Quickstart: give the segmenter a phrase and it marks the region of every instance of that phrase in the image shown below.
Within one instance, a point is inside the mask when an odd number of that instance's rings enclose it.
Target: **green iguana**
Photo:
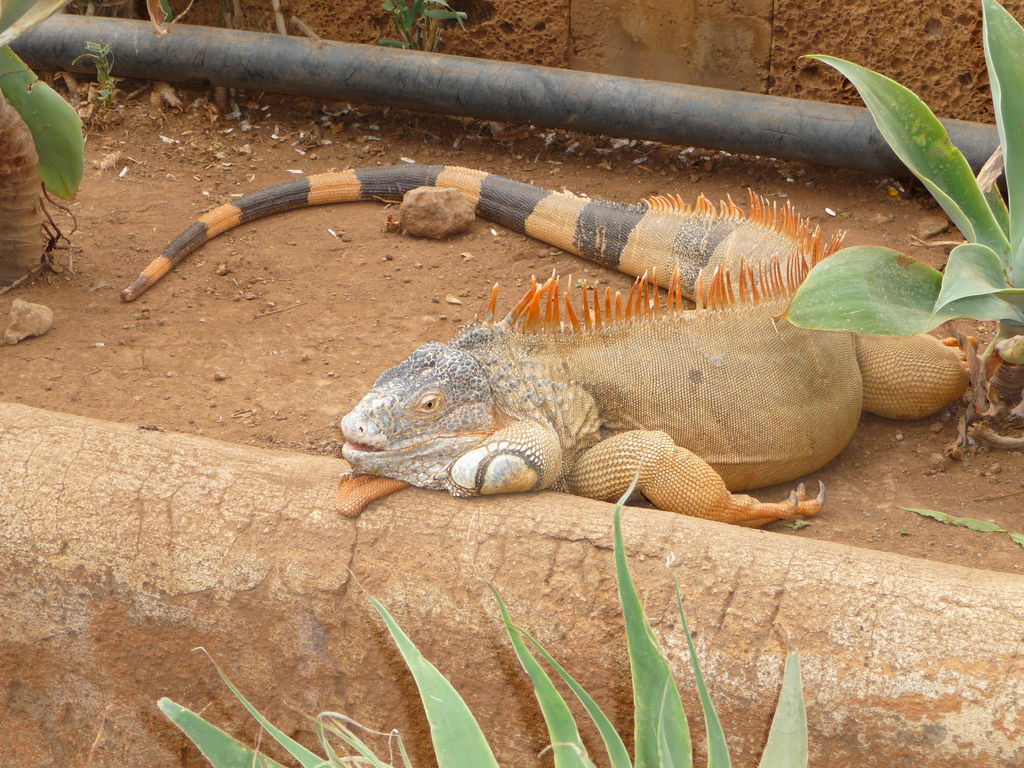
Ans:
[[[186,255],[217,234],[258,217],[303,206],[355,200],[393,199],[418,186],[455,187],[471,197],[482,217],[580,256],[643,277],[627,299],[584,285],[576,308],[556,277],[533,287],[504,319],[495,321],[496,290],[485,318],[467,327],[450,344],[429,343],[383,375],[341,424],[347,442],[342,453],[355,470],[338,486],[338,511],[354,515],[370,501],[410,484],[464,496],[551,488],[609,501],[621,496],[640,469],[638,491],[660,508],[750,526],[820,511],[825,489],[808,499],[802,486],[781,503],[763,503],[735,492],[787,482],[820,468],[846,446],[863,410],[894,418],[919,418],[944,407],[962,394],[969,378],[956,351],[929,336],[891,338],[799,329],[779,319],[809,268],[838,248],[841,237],[827,243],[787,206],[781,210],[752,195],[748,217],[730,202],[717,209],[702,197],[693,208],[674,198],[656,198],[632,207],[543,190],[486,173],[462,168],[409,166],[372,168],[320,175],[276,185],[209,212],[176,239],[121,296],[133,300]],[[657,288],[660,276],[670,296],[664,309]],[[697,310],[683,310],[683,297],[697,299]]]

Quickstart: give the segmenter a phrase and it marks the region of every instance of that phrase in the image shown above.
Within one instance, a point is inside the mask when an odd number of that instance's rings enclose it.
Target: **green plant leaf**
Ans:
[[[11,0],[1,4],[0,13],[0,48],[4,47],[22,34],[32,29],[69,2],[71,0]]]
[[[782,690],[765,747],[758,768],[806,768],[808,760],[808,737],[806,707],[802,690],[801,667],[797,652],[786,640],[788,654],[785,664]]]
[[[323,764],[323,759],[286,735],[268,720],[243,696],[217,664],[213,662],[218,673],[235,696],[268,733],[297,760],[305,768],[317,768]]]
[[[831,56],[815,55],[807,57],[833,66],[855,85],[886,141],[901,160],[926,186],[968,240],[986,244],[1002,257],[1008,259],[1010,245],[987,202],[965,158],[951,142],[948,132],[927,106],[910,90],[890,79],[863,67]]]
[[[951,522],[951,516],[946,513],[939,511],[919,508],[899,507],[898,508],[915,513],[919,515],[931,518],[947,524]]]
[[[31,132],[39,158],[39,172],[49,192],[65,199],[73,199],[84,176],[84,143],[81,121],[74,109],[58,94],[45,84],[8,48],[0,48],[0,90],[11,105],[19,113]]]
[[[609,757],[609,761],[613,768],[632,768],[632,762],[626,749],[620,737],[611,722],[589,695],[539,643],[528,633],[520,629],[521,634],[526,637],[559,675],[580,701],[587,711],[602,737]]]
[[[1003,151],[1005,172],[1010,202],[1010,240],[1012,259],[1012,276],[1014,284],[1024,287],[1024,98],[1024,29],[996,0],[982,0],[983,16],[983,40],[996,119]]]
[[[345,764],[365,764],[377,768],[392,768],[391,763],[386,763],[377,756],[345,723],[354,721],[337,712],[322,712],[315,720],[315,726],[318,739],[322,745],[329,760],[333,760],[330,765]],[[340,759],[327,737],[327,732],[340,739],[362,757],[358,759],[352,758]],[[400,737],[396,737],[403,756],[405,751]],[[320,764],[326,767],[326,762]]]
[[[954,518],[952,523],[957,526],[980,532],[987,532],[1008,533],[1008,531],[1000,526],[990,521],[983,521],[971,518]]]
[[[890,249],[879,247],[854,247],[841,250],[813,268],[798,290],[785,316],[796,326],[829,330],[847,330],[878,335],[907,335],[926,332],[941,323],[932,324],[932,312],[942,284],[942,275],[937,270]]]
[[[1020,535],[1008,531],[992,521],[985,521],[964,517],[957,517],[932,510],[903,507],[898,508],[935,519],[942,523],[966,528],[977,532],[996,533],[1007,533],[1017,541],[1015,537]]]
[[[729,768],[731,762],[724,732],[708,691],[685,615],[678,581],[675,574],[671,574],[675,585],[678,606],[689,650],[691,664],[693,668],[703,709],[708,747],[708,768]]]
[[[988,190],[983,192],[991,210],[1004,233],[1009,239],[1010,233],[1010,228],[1009,213],[997,183]]]
[[[1024,323],[1024,288],[1015,288],[1007,283],[1003,265],[996,253],[986,246],[974,243],[967,243],[954,248],[948,260],[931,322],[936,326],[950,319],[958,317],[968,317],[978,320],[997,320],[1013,318]]]
[[[161,698],[157,703],[162,712],[178,726],[215,768],[284,768],[279,763],[264,755],[258,754],[190,710],[167,698]]]
[[[692,763],[692,746],[687,723],[680,696],[661,648],[646,619],[629,570],[622,539],[621,514],[624,501],[632,493],[636,483],[635,478],[633,484],[616,506],[614,517],[614,550],[620,600],[623,609],[633,681],[636,754],[636,768],[657,768],[664,763],[666,751],[671,754],[672,764],[688,768]]]
[[[1024,534],[1017,533],[1013,532],[1008,532],[1009,537],[1016,543],[1020,546],[1024,548]]]
[[[497,768],[497,763],[478,724],[462,698],[434,666],[426,660],[381,604],[371,596],[371,602],[384,620],[416,682],[429,724],[437,763],[448,768],[484,768],[488,766]]]
[[[593,768],[594,764],[590,759],[583,745],[574,719],[564,700],[540,665],[529,652],[519,633],[518,629],[512,622],[507,609],[496,589],[492,586],[492,592],[497,602],[508,633],[519,661],[530,678],[549,731],[556,768]]]

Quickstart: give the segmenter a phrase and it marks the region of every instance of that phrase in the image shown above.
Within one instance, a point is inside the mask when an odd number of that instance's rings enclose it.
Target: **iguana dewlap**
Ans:
[[[777,265],[761,270],[758,291],[749,267],[735,280],[720,274],[712,283],[707,307],[682,311],[678,283],[671,289],[668,307],[640,280],[623,307],[607,293],[602,305],[587,288],[573,304],[556,279],[534,286],[506,318],[494,323],[492,311],[448,344],[432,343],[420,347],[403,363],[385,372],[341,425],[347,442],[342,452],[357,474],[390,478],[387,489],[361,479],[362,486],[338,497],[353,510],[395,488],[395,480],[460,496],[552,489],[604,500],[618,499],[641,469],[638,490],[659,508],[749,526],[819,512],[823,498],[806,499],[802,487],[782,503],[762,503],[734,492],[784,483],[816,470],[836,456],[849,441],[863,410],[895,418],[918,418],[941,409],[961,395],[969,379],[956,351],[929,336],[887,338],[800,329],[777,317],[785,311],[791,290]]]

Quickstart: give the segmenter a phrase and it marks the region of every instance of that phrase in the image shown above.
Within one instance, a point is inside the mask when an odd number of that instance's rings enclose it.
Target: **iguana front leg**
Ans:
[[[640,465],[638,490],[658,508],[707,519],[753,527],[757,527],[776,520],[792,520],[795,515],[812,516],[820,511],[825,497],[823,484],[817,499],[806,499],[802,485],[782,503],[763,503],[749,496],[730,493],[721,477],[707,463],[691,452],[674,444],[665,432],[633,430],[616,435],[599,443],[582,454],[568,474],[566,491],[591,498],[614,501],[629,488]]]
[[[558,437],[550,425],[539,421],[524,420],[513,422],[499,429],[478,446],[461,455],[448,469],[448,477],[442,484],[453,496],[468,496],[541,490],[550,486],[560,474],[562,460],[562,451]]]

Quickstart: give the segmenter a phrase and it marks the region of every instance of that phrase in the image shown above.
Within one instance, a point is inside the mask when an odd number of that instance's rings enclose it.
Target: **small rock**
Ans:
[[[460,191],[448,188],[421,187],[412,190],[405,195],[398,214],[399,220],[408,232],[415,236],[442,239],[466,230],[476,217],[472,202]]]
[[[934,213],[921,213],[910,228],[911,232],[919,238],[923,240],[942,234],[948,231],[949,227],[949,221],[945,216]]]
[[[215,274],[219,276],[225,276],[232,271],[226,263],[221,263],[216,267]]]
[[[225,381],[228,377],[226,373],[220,372],[216,372],[212,378],[216,381]]]
[[[445,296],[446,303],[454,305],[462,305],[462,301],[450,293]]]
[[[4,340],[8,345],[13,345],[28,337],[40,336],[51,329],[53,322],[53,313],[46,305],[30,303],[20,299],[13,299],[10,310],[10,322],[4,334]]]
[[[942,431],[944,426],[942,422],[936,422],[929,427],[929,431],[936,434]]]
[[[898,433],[894,436],[896,441],[900,441],[904,440],[904,436],[902,433]]]

